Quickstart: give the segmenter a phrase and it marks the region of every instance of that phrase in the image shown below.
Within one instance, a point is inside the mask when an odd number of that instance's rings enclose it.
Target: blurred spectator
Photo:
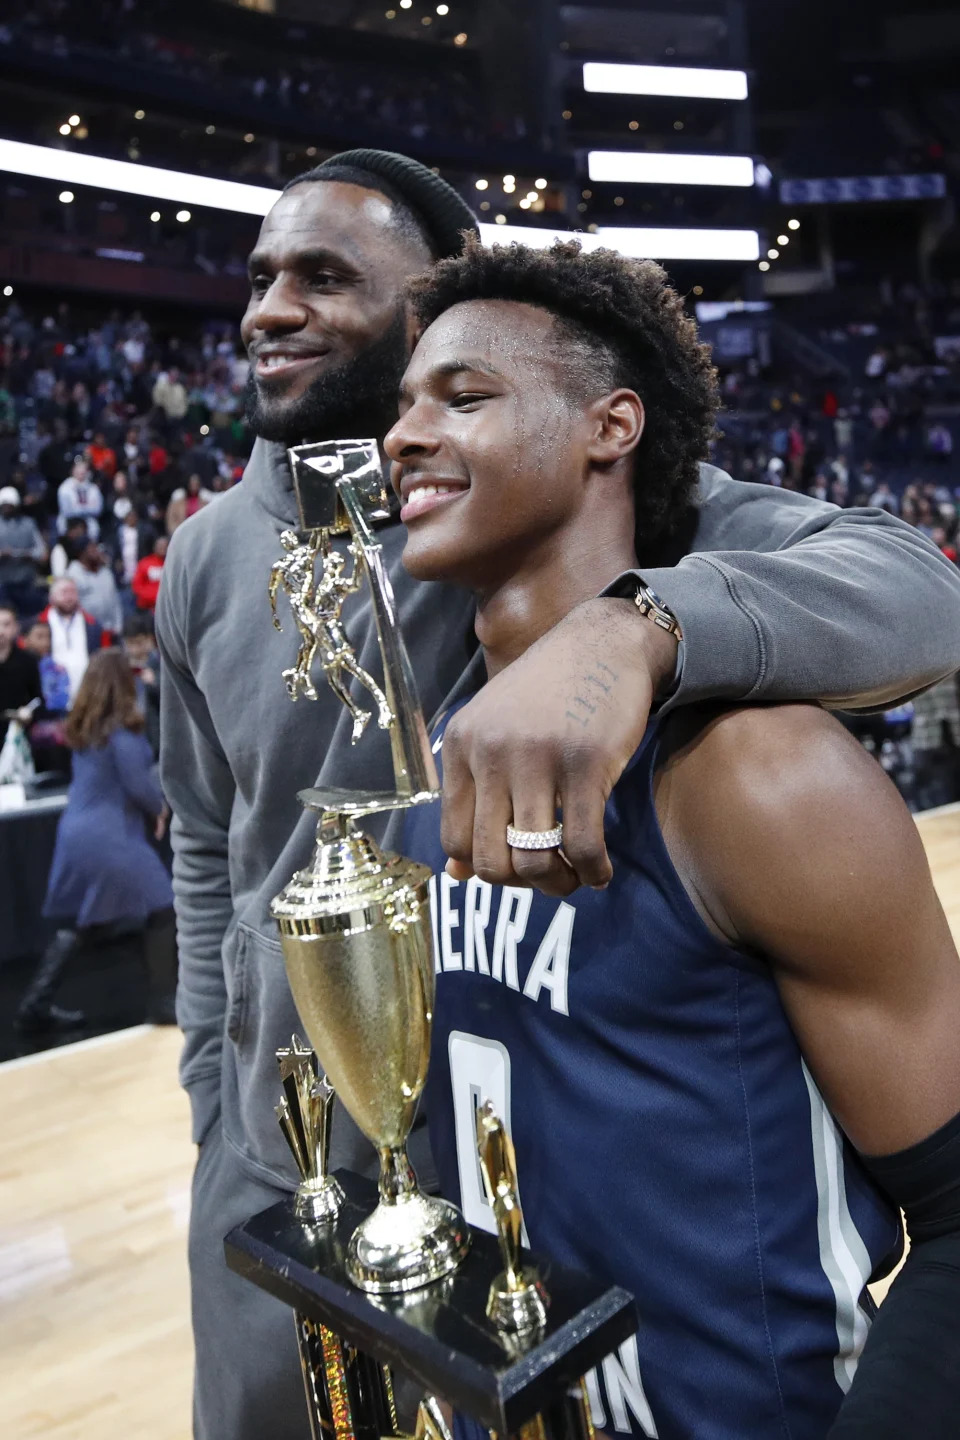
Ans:
[[[90,616],[110,635],[120,636],[122,628],[122,610],[115,580],[103,547],[98,541],[88,540],[78,559],[71,562],[67,570],[67,576],[73,579],[77,588],[80,606]]]
[[[35,711],[42,702],[42,689],[38,662],[35,656],[20,648],[16,643],[19,631],[18,616],[13,607],[4,603],[0,605],[0,746],[5,738],[9,720],[15,716],[26,728],[31,722]]]
[[[113,448],[108,445],[105,434],[99,430],[94,436],[93,440],[87,450],[87,457],[94,471],[108,481],[112,480],[117,469],[117,456]]]
[[[899,501],[887,481],[881,481],[870,497],[869,502],[872,507],[884,509],[893,514],[899,514]]]
[[[21,513],[19,492],[12,486],[0,487],[0,599],[12,603],[21,614],[37,613],[43,602],[37,591],[37,566],[46,559],[46,548],[35,521]]]
[[[137,509],[130,508],[127,512],[113,539],[112,546],[114,572],[123,597],[128,595],[132,597],[132,585],[140,562],[152,553],[156,536],[152,526],[141,520]]]
[[[178,488],[172,493],[166,514],[166,528],[168,535],[172,535],[181,523],[204,507],[215,497],[215,493],[204,488],[199,474],[193,473],[188,479],[186,488]]]
[[[881,378],[885,373],[887,368],[887,353],[884,348],[879,347],[871,353],[866,362],[865,371],[866,376],[871,379]]]
[[[103,628],[91,617],[80,610],[77,586],[73,579],[65,576],[55,581],[50,590],[50,603],[39,617],[50,624],[51,636],[51,653],[54,660],[66,670],[69,678],[71,705],[75,698],[85,673],[89,660],[104,644]]]
[[[926,809],[960,800],[960,696],[958,692],[958,678],[956,674],[914,698],[912,737],[914,776],[914,798],[917,809]]]
[[[92,478],[89,462],[81,456],[74,460],[70,476],[59,485],[58,492],[58,529],[61,534],[65,533],[68,521],[76,517],[85,518],[89,537],[95,540],[99,535],[98,518],[103,510],[103,494]]]
[[[946,525],[935,525],[931,531],[930,537],[933,543],[940,549],[943,554],[955,564],[957,563],[958,553],[955,544],[951,543]]]
[[[948,462],[952,456],[954,445],[952,433],[948,427],[942,422],[936,422],[928,428],[926,439],[927,450],[931,457],[942,462]]]
[[[187,413],[189,402],[187,392],[180,378],[179,370],[173,366],[168,372],[161,372],[152,390],[152,400],[154,405],[163,411],[168,423],[174,423],[183,420]]]
[[[24,650],[35,656],[38,662],[43,699],[43,706],[30,730],[29,738],[37,772],[59,772],[66,775],[70,774],[70,752],[65,739],[64,722],[69,705],[70,683],[66,670],[54,661],[51,654],[51,638],[49,622],[37,619],[33,621],[22,642]]]
[[[157,1023],[174,1023],[173,1003],[176,981],[176,955],[171,880],[147,837],[144,824],[149,822],[157,839],[164,833],[168,812],[154,774],[150,749],[143,735],[143,718],[137,707],[133,675],[123,653],[114,649],[93,657],[66,725],[66,737],[73,751],[73,780],[60,824],[43,913],[61,926],[44,954],[19,1007],[15,1023],[20,1032],[37,1032],[78,1026],[85,1019],[80,1012],[62,1011],[52,1001],[65,969],[83,941],[95,940],[98,928],[131,921],[145,925],[144,946],[150,998],[148,1018]]]
[[[134,674],[138,703],[145,717],[147,738],[155,758],[159,758],[160,722],[160,658],[156,645],[153,616],[148,610],[127,616],[123,632],[123,648]]]
[[[22,648],[38,660],[44,708],[50,716],[64,716],[69,708],[70,684],[68,672],[52,658],[52,641],[49,621],[38,619],[32,621],[22,641]]]
[[[168,544],[167,536],[158,536],[154,543],[152,552],[140,561],[134,575],[131,587],[138,609],[153,612],[157,601]]]
[[[53,547],[50,554],[50,572],[54,579],[64,577],[71,562],[77,560],[89,539],[87,521],[81,517],[76,517],[68,522],[65,534],[57,542]]]
[[[112,538],[128,513],[133,507],[127,476],[123,470],[117,470],[112,479],[106,498],[106,509],[105,520],[106,538]]]

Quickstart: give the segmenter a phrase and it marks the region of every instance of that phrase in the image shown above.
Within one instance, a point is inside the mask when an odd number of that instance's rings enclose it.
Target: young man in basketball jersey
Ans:
[[[489,1097],[514,1134],[527,1229],[533,1249],[627,1286],[639,1299],[640,1332],[588,1379],[597,1426],[667,1440],[807,1440],[955,1435],[960,1394],[956,1331],[960,1282],[960,966],[911,817],[885,775],[833,718],[813,705],[691,709],[653,722],[606,805],[605,836],[614,871],[608,886],[559,898],[492,883],[509,863],[536,883],[546,846],[553,866],[562,840],[556,811],[515,795],[511,813],[477,793],[471,873],[446,860],[436,811],[408,816],[405,851],[434,866],[437,1002],[427,1113],[442,1186],[473,1224],[492,1228],[479,1186],[474,1137],[475,1105]],[[666,546],[682,525],[713,416],[716,395],[708,357],[661,269],[566,243],[546,252],[469,247],[413,288],[414,306],[426,328],[402,382],[400,419],[385,439],[409,534],[402,559],[413,576],[469,587],[489,675],[512,663],[576,605]],[[570,715],[587,728],[601,716],[616,678],[599,642]],[[902,1206],[914,1247],[874,1326],[866,1285],[900,1256]],[[591,802],[570,775],[556,796],[564,823]],[[641,595],[636,624],[674,623],[652,595]]]

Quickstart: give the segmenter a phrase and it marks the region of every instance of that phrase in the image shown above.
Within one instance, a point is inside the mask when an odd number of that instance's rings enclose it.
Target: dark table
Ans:
[[[0,964],[16,958],[37,954],[42,950],[50,928],[42,918],[42,911],[60,816],[66,804],[67,796],[64,792],[43,795],[35,799],[28,799],[18,808],[0,811]]]

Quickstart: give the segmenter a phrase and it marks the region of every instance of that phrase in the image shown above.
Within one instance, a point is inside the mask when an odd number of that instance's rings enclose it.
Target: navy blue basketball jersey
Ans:
[[[870,1180],[838,1128],[804,1063],[766,962],[723,943],[708,930],[682,886],[660,833],[652,793],[658,730],[654,722],[606,807],[605,833],[615,875],[605,892],[582,889],[563,902],[524,889],[452,880],[444,873],[437,806],[408,811],[404,852],[431,866],[437,1000],[426,1108],[441,1188],[474,1226],[493,1231],[476,1155],[475,1110],[489,1098],[514,1137],[527,1237],[533,1251],[626,1287],[637,1299],[641,1322],[638,1334],[586,1378],[596,1427],[664,1440],[823,1440],[854,1375],[871,1319],[867,1280],[885,1273],[902,1248],[899,1215]],[[441,764],[443,722],[434,741]]]

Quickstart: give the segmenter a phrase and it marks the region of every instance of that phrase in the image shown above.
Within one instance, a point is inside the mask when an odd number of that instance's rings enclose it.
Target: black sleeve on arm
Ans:
[[[861,1158],[872,1178],[904,1212],[911,1241],[910,1254],[874,1321],[850,1391],[829,1434],[829,1440],[955,1440],[960,1431],[960,1113],[926,1140],[894,1155]]]

